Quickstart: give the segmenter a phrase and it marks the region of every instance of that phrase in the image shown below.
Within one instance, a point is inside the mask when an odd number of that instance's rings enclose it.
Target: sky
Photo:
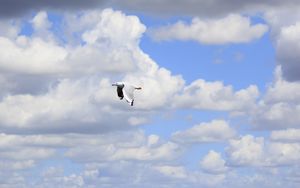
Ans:
[[[216,0],[206,1],[182,0],[138,1],[96,0],[84,1],[76,0],[28,1],[2,0],[0,9],[0,188],[97,188],[132,188],[136,187],[179,188],[253,188],[257,187],[274,188],[296,188],[300,186],[300,18],[300,3],[295,0],[270,0],[258,1]],[[133,107],[118,99],[116,88],[110,85],[118,80],[143,87],[135,92],[135,102]]]

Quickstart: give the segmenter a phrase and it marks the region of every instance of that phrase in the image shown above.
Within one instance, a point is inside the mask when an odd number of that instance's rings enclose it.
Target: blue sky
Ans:
[[[182,187],[227,188],[282,187],[299,188],[300,134],[300,65],[298,61],[300,52],[300,14],[289,15],[299,9],[299,2],[292,0],[281,2],[276,0],[259,2],[249,1],[237,2],[230,0],[226,2],[217,0],[209,4],[202,1],[152,1],[141,0],[135,3],[125,0],[121,2],[113,0],[93,1],[49,1],[37,2],[29,0],[26,4],[12,1],[5,3],[0,9],[0,126],[0,187],[15,188],[19,187],[58,188],[77,187]],[[115,88],[110,85],[118,80],[141,86],[142,90],[135,91],[135,103],[133,107],[118,99]]]

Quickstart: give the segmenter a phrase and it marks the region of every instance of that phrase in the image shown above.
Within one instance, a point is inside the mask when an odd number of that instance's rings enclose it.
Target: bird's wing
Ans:
[[[130,85],[126,84],[123,89],[124,98],[128,101],[127,102],[131,103],[134,99],[134,93],[135,87],[132,85]]]

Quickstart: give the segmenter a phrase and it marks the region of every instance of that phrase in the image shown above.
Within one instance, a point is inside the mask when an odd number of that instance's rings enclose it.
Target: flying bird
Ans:
[[[118,83],[113,83],[112,86],[117,86],[117,94],[121,101],[124,97],[126,101],[132,106],[133,106],[134,100],[134,91],[136,90],[140,90],[143,88],[135,86],[134,85],[122,82],[116,82]]]

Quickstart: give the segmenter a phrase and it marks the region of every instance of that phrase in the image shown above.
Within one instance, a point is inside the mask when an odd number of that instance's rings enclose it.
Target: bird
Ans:
[[[138,87],[128,83],[120,82],[115,82],[117,83],[113,83],[112,86],[117,86],[117,94],[121,101],[124,97],[128,104],[130,104],[132,107],[134,103],[134,91],[137,90],[141,90],[142,88],[143,87]]]

